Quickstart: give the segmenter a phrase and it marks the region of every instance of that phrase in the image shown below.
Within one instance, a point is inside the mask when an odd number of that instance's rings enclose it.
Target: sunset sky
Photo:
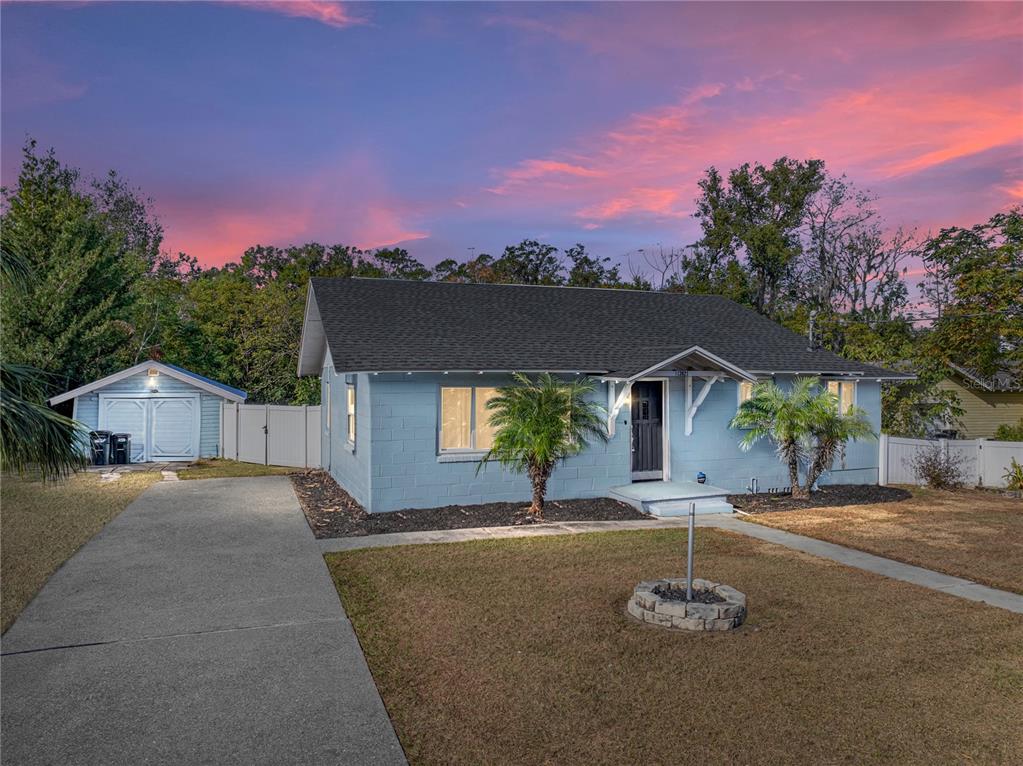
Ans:
[[[170,251],[186,250],[207,265],[234,259],[249,245],[315,241],[372,247],[400,243],[425,262],[499,250],[523,238],[539,238],[563,248],[580,241],[599,254],[620,258],[641,247],[687,245],[698,236],[692,213],[699,175],[712,164],[724,170],[746,161],[817,157],[876,195],[887,223],[928,229],[976,223],[1023,199],[1023,4],[445,4],[272,2],[4,4],[2,12],[2,178],[12,184],[27,135],[90,174],[115,168],[154,199]]]

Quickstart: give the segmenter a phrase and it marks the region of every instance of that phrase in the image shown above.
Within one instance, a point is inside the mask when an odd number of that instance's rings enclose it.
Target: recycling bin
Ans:
[[[128,464],[131,460],[131,435],[126,433],[116,433],[111,436],[110,444],[111,462],[115,464]]]
[[[101,431],[89,431],[91,454],[91,460],[92,464],[101,466],[110,464],[111,460],[111,442],[112,432],[103,430]]]

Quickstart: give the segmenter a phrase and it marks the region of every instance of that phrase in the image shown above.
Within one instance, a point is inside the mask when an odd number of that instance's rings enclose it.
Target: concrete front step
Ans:
[[[657,517],[671,517],[688,515],[690,502],[696,502],[695,514],[733,513],[733,506],[723,497],[716,498],[702,498],[694,500],[685,499],[650,502],[644,503],[643,511]]]
[[[635,483],[612,488],[608,491],[608,496],[626,503],[644,512],[657,517],[671,517],[688,515],[690,502],[696,502],[696,514],[731,513],[734,509],[727,501],[728,491],[722,488],[694,482],[678,482],[663,481]]]

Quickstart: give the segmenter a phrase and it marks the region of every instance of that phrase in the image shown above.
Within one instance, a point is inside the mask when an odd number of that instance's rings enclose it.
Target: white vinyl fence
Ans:
[[[982,439],[972,440],[932,440],[903,438],[882,434],[880,439],[879,484],[919,484],[919,479],[909,464],[915,453],[937,444],[949,454],[957,454],[962,457],[969,484],[986,487],[1006,487],[1004,477],[1012,458],[1023,464],[1023,442],[1005,442]]]
[[[224,402],[221,407],[221,453],[224,458],[259,464],[315,468],[320,467],[320,406],[249,405]]]

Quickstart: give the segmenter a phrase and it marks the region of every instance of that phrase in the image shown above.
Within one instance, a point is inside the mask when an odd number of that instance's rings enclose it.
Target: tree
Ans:
[[[719,259],[741,252],[752,275],[753,287],[753,306],[759,313],[774,317],[784,283],[794,261],[801,251],[800,230],[804,222],[809,201],[820,188],[824,179],[824,163],[819,160],[797,161],[782,157],[769,166],[745,164],[729,172],[727,185],[713,166],[700,182],[701,195],[697,200],[696,214],[704,232],[699,245]]]
[[[565,250],[565,255],[571,264],[569,271],[567,285],[577,287],[621,287],[622,283],[619,266],[615,265],[610,266],[612,261],[610,257],[595,257],[588,254],[583,244],[578,244]]]
[[[20,253],[33,277],[24,290],[5,297],[0,308],[0,341],[7,361],[34,367],[50,374],[45,380],[56,388],[67,388],[111,372],[127,362],[135,329],[133,322],[142,279],[153,264],[153,251],[159,247],[161,231],[142,201],[113,174],[104,183],[82,184],[78,171],[61,164],[52,151],[39,156],[32,140],[25,146],[22,166],[14,189],[3,189],[4,207],[1,222],[4,242]]]
[[[5,359],[0,362],[0,469],[21,474],[35,470],[45,479],[60,477],[83,466],[85,451],[84,436],[79,424],[49,408],[45,401],[49,386],[46,373],[26,365],[12,364]],[[0,249],[0,283],[8,300],[11,291],[24,290],[33,277],[26,260],[5,242]]]
[[[546,285],[564,285],[563,265],[557,254],[559,250],[552,245],[541,243],[535,240],[524,240],[518,244],[506,247],[503,254],[493,265],[495,282],[519,284]]]
[[[755,384],[751,398],[743,402],[730,424],[731,428],[747,430],[740,442],[741,449],[748,450],[764,438],[773,443],[780,459],[787,466],[792,497],[802,499],[809,498],[811,489],[824,471],[829,469],[835,457],[847,441],[861,439],[873,434],[864,411],[854,407],[845,413],[839,412],[837,399],[826,390],[822,389],[818,377],[798,378],[788,391],[771,382]],[[800,466],[805,467],[806,481],[804,485],[799,484]]]
[[[927,340],[927,352],[936,359],[970,369],[981,375],[992,375],[1004,368],[1023,370],[1023,262],[1023,208],[1016,208],[1008,212],[996,214],[988,222],[966,229],[956,227],[945,229],[924,244],[923,258],[931,279],[931,293],[945,301],[934,321]]]
[[[477,467],[477,472],[491,459],[515,471],[527,473],[532,486],[532,502],[528,512],[542,520],[547,482],[558,462],[587,448],[590,438],[606,442],[608,438],[603,408],[591,398],[596,385],[588,378],[565,381],[545,373],[532,380],[524,374],[515,373],[515,384],[499,388],[486,405],[490,413],[489,423],[495,430],[493,445]]]

